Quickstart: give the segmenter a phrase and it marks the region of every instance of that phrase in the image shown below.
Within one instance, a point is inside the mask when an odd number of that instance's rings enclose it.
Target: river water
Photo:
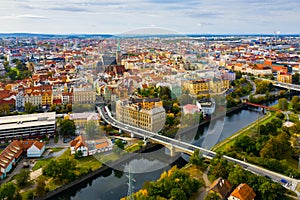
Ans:
[[[64,192],[57,197],[52,199],[64,199],[80,200],[84,199],[89,200],[116,200],[127,195],[128,187],[128,179],[127,177],[128,173],[116,171],[110,169],[98,177],[92,180],[84,182],[73,188]],[[216,143],[225,139],[244,127],[255,121],[264,115],[263,113],[257,110],[250,110],[246,109],[244,110],[237,111],[228,115],[222,119],[216,120],[204,126],[199,128],[197,134],[193,143],[199,146],[210,148]],[[141,157],[135,159],[130,162],[135,162],[139,167],[144,168],[151,169],[152,167],[156,169],[161,165],[161,169],[154,171],[146,170],[150,172],[142,173],[133,173],[132,175],[135,180],[133,183],[135,191],[139,190],[146,181],[150,181],[158,179],[160,175],[163,171],[168,170],[171,166],[166,166],[163,160],[151,160],[144,158],[141,153]],[[181,161],[177,161],[173,164],[182,164],[182,160]]]

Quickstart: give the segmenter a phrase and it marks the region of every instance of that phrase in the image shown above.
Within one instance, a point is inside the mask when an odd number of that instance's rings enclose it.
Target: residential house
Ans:
[[[241,184],[235,188],[235,189],[230,195],[228,199],[229,200],[254,200],[254,199],[256,195],[252,188],[247,184],[245,183],[243,183]]]
[[[71,141],[70,146],[71,144],[71,154],[75,154],[75,153],[80,151],[82,152],[82,156],[88,156],[89,154],[89,148],[86,142],[86,140],[85,136],[81,135],[79,135],[79,136],[75,138],[75,139]]]
[[[231,191],[232,187],[231,183],[227,180],[220,177],[220,178],[217,179],[211,184],[209,192],[212,191],[216,192],[221,198],[223,200],[227,199],[227,198],[229,195]]]
[[[188,104],[184,106],[183,107],[183,113],[184,115],[189,114],[201,113],[200,112],[200,108],[199,110],[198,106],[192,104]]]

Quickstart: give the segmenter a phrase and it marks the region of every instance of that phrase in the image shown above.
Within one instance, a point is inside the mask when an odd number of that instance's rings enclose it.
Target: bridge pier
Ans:
[[[135,136],[133,132],[131,132],[130,136],[131,134],[131,138],[134,138]]]
[[[120,135],[122,132],[122,130],[120,128],[119,131]]]
[[[143,141],[145,146],[147,143],[147,137],[145,136],[143,136]]]
[[[173,157],[176,155],[175,148],[173,145],[174,144],[167,145],[170,146],[168,148],[170,151],[170,156]]]

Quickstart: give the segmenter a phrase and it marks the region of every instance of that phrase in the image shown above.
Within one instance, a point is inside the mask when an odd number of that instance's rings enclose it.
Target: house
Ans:
[[[41,157],[45,150],[45,143],[38,141],[34,141],[31,146],[27,149],[27,157],[30,158],[37,157]]]
[[[87,145],[85,136],[81,135],[80,135],[77,137],[73,140],[72,140],[70,144],[71,144],[71,154],[75,154],[75,153],[80,151],[82,152],[82,156],[88,156],[89,154],[89,150],[88,145]]]
[[[213,191],[217,193],[221,198],[221,199],[226,200],[229,195],[232,188],[232,187],[231,183],[227,180],[220,177],[220,178],[217,179],[211,184],[209,192]]]
[[[19,141],[15,140],[9,144],[0,154],[0,179],[4,179],[11,170],[12,170],[13,166],[17,166],[16,165],[22,157],[22,154],[27,151],[27,157],[41,157],[41,156],[45,150],[45,144],[42,142],[37,141],[33,140],[29,140]]]
[[[192,104],[188,104],[184,106],[183,107],[183,113],[184,115],[189,114],[200,113],[200,108],[199,110],[198,106]]]
[[[235,189],[230,195],[228,199],[229,200],[254,200],[254,199],[256,195],[252,188],[247,184],[245,183],[243,183],[241,184],[235,188]]]

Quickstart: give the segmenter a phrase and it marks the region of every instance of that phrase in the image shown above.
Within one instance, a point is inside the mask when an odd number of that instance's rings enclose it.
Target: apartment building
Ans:
[[[166,113],[161,101],[151,100],[134,101],[130,100],[120,100],[116,102],[116,116],[117,120],[121,121],[121,122],[141,128],[149,131],[156,132],[160,131],[164,126],[166,118]]]

